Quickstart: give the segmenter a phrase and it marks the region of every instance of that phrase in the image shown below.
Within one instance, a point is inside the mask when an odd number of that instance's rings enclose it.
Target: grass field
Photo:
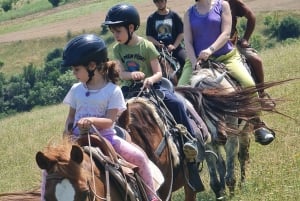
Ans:
[[[263,118],[269,125],[277,131],[277,138],[270,146],[261,146],[256,143],[252,143],[250,151],[251,159],[247,173],[247,182],[243,189],[237,189],[236,196],[231,200],[263,200],[267,201],[298,200],[300,185],[299,171],[300,161],[300,147],[298,143],[300,140],[299,132],[300,133],[299,117],[300,111],[300,97],[299,93],[300,81],[296,81],[267,90],[273,97],[287,99],[278,105],[278,110],[297,119],[298,123],[292,120],[278,115],[265,115]],[[60,139],[67,111],[66,105],[56,105],[43,108],[37,108],[30,112],[21,114],[0,120],[2,143],[0,151],[1,158],[0,169],[0,192],[11,192],[30,189],[39,185],[40,179],[40,171],[35,163],[35,153],[43,148],[50,139]],[[261,55],[264,61],[267,81],[280,80],[291,78],[300,77],[300,67],[299,69],[300,58],[296,55],[300,50],[299,42],[288,46],[280,46],[275,49],[261,52]],[[201,174],[207,186],[207,191],[198,195],[198,200],[214,200],[214,196],[208,186],[208,180],[207,171],[204,167],[204,171]],[[175,194],[174,199],[176,201],[182,200],[182,192],[180,191]],[[238,166],[236,169],[238,175]]]

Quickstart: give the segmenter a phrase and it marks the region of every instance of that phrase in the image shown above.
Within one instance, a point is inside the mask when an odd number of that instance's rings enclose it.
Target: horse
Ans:
[[[45,184],[45,200],[67,200],[82,201],[95,200],[122,201],[126,200],[131,201],[138,199],[143,200],[140,196],[136,196],[130,187],[130,183],[139,183],[135,180],[130,181],[132,176],[130,177],[126,177],[127,179],[123,184],[114,178],[125,176],[125,171],[115,171],[116,169],[120,170],[121,169],[120,163],[116,163],[115,152],[113,152],[107,141],[103,138],[99,141],[97,137],[89,135],[89,138],[84,138],[80,141],[74,142],[67,138],[56,144],[49,144],[44,151],[40,151],[36,153],[36,162],[39,167],[47,173]],[[100,143],[103,149],[96,148]],[[88,142],[89,146],[81,146]],[[115,173],[118,177],[112,177]],[[104,146],[101,140],[104,140]]]
[[[153,161],[160,169],[165,179],[165,181],[159,189],[158,192],[159,197],[164,201],[171,200],[172,193],[178,190],[179,188],[184,187],[185,197],[185,201],[196,201],[196,192],[191,186],[187,178],[188,172],[186,165],[184,163],[182,149],[176,148],[182,144],[182,136],[177,136],[175,129],[169,129],[164,119],[168,115],[164,115],[164,112],[158,110],[155,104],[147,98],[141,97],[135,97],[127,100],[127,110],[125,110],[119,118],[118,125],[126,129],[129,133],[133,142],[139,145],[146,153],[151,161]]]
[[[181,66],[178,60],[173,56],[171,52],[170,53],[166,47],[164,47],[159,50],[159,62],[161,66],[163,77],[164,77],[170,80],[174,86],[176,86],[180,77],[182,70],[183,66]]]
[[[242,186],[245,181],[246,175],[246,166],[249,160],[250,133],[252,128],[249,120],[256,118],[256,114],[261,111],[265,111],[278,113],[275,109],[275,104],[270,108],[261,103],[270,101],[257,98],[252,95],[257,92],[260,88],[253,87],[242,89],[232,81],[225,72],[219,72],[210,68],[205,68],[195,72],[191,79],[191,87],[176,87],[175,91],[190,101],[193,105],[197,112],[206,123],[211,133],[212,141],[206,145],[207,149],[211,150],[216,154],[210,154],[209,151],[206,155],[206,161],[209,169],[210,179],[210,185],[216,196],[217,200],[221,200],[225,199],[226,191],[226,185],[229,189],[230,196],[234,196],[236,183],[235,168],[235,160],[237,156],[240,164],[241,177],[240,182]],[[281,83],[281,82],[266,84],[260,87],[268,88]],[[224,160],[220,148],[224,147],[226,155],[226,160]],[[219,134],[226,139],[219,140]],[[213,65],[222,65],[215,63]],[[227,127],[223,125],[228,125]]]

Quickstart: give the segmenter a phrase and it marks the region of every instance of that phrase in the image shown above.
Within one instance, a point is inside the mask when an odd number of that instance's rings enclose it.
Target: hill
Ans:
[[[104,21],[107,10],[103,9],[81,16],[72,19],[68,19],[61,21],[59,19],[55,20],[50,23],[31,28],[29,28],[15,32],[2,34],[0,36],[0,43],[7,42],[26,40],[37,38],[47,37],[52,36],[60,36],[65,35],[69,31],[73,32],[78,32],[83,30],[87,30],[94,29],[100,27],[100,23]],[[300,10],[300,0],[288,0],[284,1],[280,0],[273,0],[271,4],[269,1],[253,0],[244,0],[255,12],[272,11],[279,10],[277,11],[286,10]],[[5,22],[0,25],[7,26],[11,24],[20,24],[25,21],[34,20],[38,18],[42,18],[43,16],[52,15],[59,12],[91,3],[95,3],[95,1],[83,1],[83,0],[76,3],[71,4],[51,9],[51,10],[40,13],[37,13],[26,17]],[[146,1],[136,1],[139,3],[133,3],[138,9],[140,13],[141,17],[141,21],[144,22],[149,14],[155,10],[155,6],[152,1]],[[181,0],[169,0],[168,4],[170,8],[177,11],[181,16],[187,8],[194,3],[194,0],[183,1]]]

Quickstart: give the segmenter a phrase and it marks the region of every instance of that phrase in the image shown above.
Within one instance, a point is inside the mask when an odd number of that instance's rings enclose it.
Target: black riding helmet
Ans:
[[[66,67],[71,66],[75,66],[82,65],[87,66],[90,61],[93,61],[97,63],[97,64],[108,61],[107,50],[107,48],[105,42],[99,37],[93,34],[84,34],[76,37],[70,40],[65,47],[63,51],[63,57],[62,66]]]
[[[118,4],[114,6],[108,11],[108,12],[105,19],[104,25],[112,26],[115,25],[119,25],[123,26],[128,27],[128,25],[132,24],[134,25],[134,29],[136,30],[139,28],[140,24],[140,18],[139,14],[137,10],[134,6],[127,4]]]

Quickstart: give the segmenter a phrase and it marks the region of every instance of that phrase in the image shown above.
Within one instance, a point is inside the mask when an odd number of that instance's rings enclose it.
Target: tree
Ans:
[[[283,19],[280,23],[278,29],[278,39],[281,40],[285,40],[289,38],[298,38],[300,35],[300,19],[296,19],[296,18],[291,16],[287,16],[283,18]]]
[[[58,7],[60,2],[62,1],[60,0],[48,0],[52,5],[54,7]]]

